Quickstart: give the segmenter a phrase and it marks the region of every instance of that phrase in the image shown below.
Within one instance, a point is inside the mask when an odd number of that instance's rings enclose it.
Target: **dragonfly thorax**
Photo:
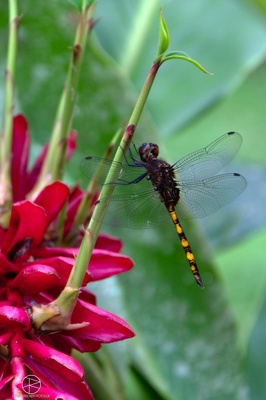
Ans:
[[[175,179],[175,175],[174,168],[169,164],[163,160],[157,158],[159,154],[159,149],[158,145],[151,143],[143,143],[139,149],[139,153],[141,161],[145,163],[145,167],[147,171],[146,178],[151,181],[152,184],[155,191],[158,192],[161,202],[168,206],[174,207],[177,203],[179,199],[179,190]]]

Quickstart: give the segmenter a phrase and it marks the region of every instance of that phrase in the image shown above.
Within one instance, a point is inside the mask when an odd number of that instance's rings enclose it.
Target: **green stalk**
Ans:
[[[117,168],[111,168],[106,178],[106,182],[115,182],[119,174],[119,163],[123,162],[125,153],[128,149],[132,140],[136,127],[138,123],[149,94],[153,83],[163,59],[164,52],[167,50],[169,43],[169,33],[161,13],[160,19],[159,44],[155,61],[151,67],[143,86],[126,128],[119,146],[114,157],[114,162],[117,162]],[[75,288],[81,287],[92,253],[96,241],[99,233],[102,222],[108,206],[108,201],[100,201],[98,205],[95,208],[92,217],[88,226],[84,231],[84,235],[78,255],[65,289],[68,287]],[[114,189],[114,185],[109,184],[103,186],[99,199],[106,198],[110,198]]]
[[[81,13],[77,28],[74,44],[72,48],[72,54],[67,77],[59,104],[52,133],[48,151],[42,170],[37,183],[31,196],[33,197],[49,183],[61,179],[63,172],[63,165],[65,161],[65,155],[68,135],[70,130],[73,116],[73,110],[75,102],[77,88],[80,72],[83,56],[85,49],[88,33],[92,30],[93,24],[93,17],[96,4],[94,3],[89,6],[87,4],[87,0],[83,0]]]
[[[170,35],[165,21],[161,12],[160,17],[160,24],[158,48],[154,63],[151,67],[133,111],[123,135],[122,139],[114,157],[114,165],[117,165],[117,168],[113,167],[110,169],[106,179],[107,185],[103,185],[100,195],[99,200],[104,199],[110,199],[114,189],[114,185],[109,182],[115,182],[120,172],[120,166],[124,159],[124,155],[127,151],[131,143],[136,127],[138,123],[149,94],[153,83],[159,69],[163,62],[167,60],[167,54],[165,55],[170,43]],[[64,290],[80,288],[86,272],[100,229],[102,222],[108,206],[108,201],[99,201],[95,208],[89,224],[84,231],[84,237],[81,244],[77,258],[66,286]],[[185,59],[183,54],[170,53],[169,59],[174,58],[180,58]],[[198,68],[202,69],[200,65],[190,58],[186,61],[193,62]],[[61,295],[64,297],[63,291]]]
[[[9,35],[7,57],[4,103],[3,110],[3,125],[1,137],[0,156],[0,210],[4,213],[12,201],[12,190],[10,180],[11,147],[12,143],[13,116],[14,104],[14,89],[15,69],[17,50],[17,38],[18,24],[19,20],[18,15],[17,0],[9,0]]]
[[[85,274],[100,230],[101,224],[108,206],[108,201],[101,202],[96,206],[89,224],[85,230],[84,235],[78,255],[67,284],[66,287],[69,286],[73,288],[79,288],[81,285]],[[115,162],[122,162],[124,158],[124,153],[128,148],[132,140],[136,127],[138,123],[153,83],[161,63],[160,59],[154,63],[151,68],[141,91],[126,128],[119,146],[116,152],[114,159]],[[109,184],[103,186],[100,196],[100,198],[110,198],[114,189],[114,185]],[[105,181],[114,183],[120,171],[113,168],[109,172]]]
[[[74,227],[78,228],[83,222],[92,199],[98,189],[99,185],[99,181],[102,175],[102,168],[104,166],[100,166],[91,179],[86,190],[86,194],[82,200],[75,216]],[[122,128],[117,131],[109,144],[108,148],[103,156],[103,159],[109,159],[113,151],[118,145],[118,141],[120,140],[122,133]],[[71,242],[71,231],[68,238]]]
[[[152,65],[146,80],[143,86],[138,99],[132,113],[127,126],[124,132],[122,139],[114,157],[114,162],[122,163],[124,159],[124,155],[128,149],[131,143],[136,127],[138,123],[153,83],[161,63],[159,60]],[[88,229],[94,233],[97,232],[97,236],[108,205],[108,202],[100,202],[98,206],[96,207],[89,225]],[[107,184],[103,186],[100,196],[100,198],[108,198],[111,196],[114,189],[114,185]],[[119,173],[116,169],[112,168],[108,174],[106,180],[108,182],[115,182]]]

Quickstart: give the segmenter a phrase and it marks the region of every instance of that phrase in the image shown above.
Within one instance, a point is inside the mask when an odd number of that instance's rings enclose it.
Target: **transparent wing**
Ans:
[[[176,210],[179,216],[184,219],[191,218],[197,218],[204,217],[213,213],[220,208],[234,200],[239,194],[243,192],[246,187],[247,183],[245,178],[239,174],[230,173],[219,175],[199,181],[189,181],[183,182],[179,185],[180,191],[180,198],[176,207]]]
[[[244,177],[238,174],[228,174],[213,176],[232,160],[241,145],[242,139],[238,133],[229,133],[222,136],[205,148],[184,157],[174,164],[177,186],[180,190],[180,198],[176,206],[176,210],[180,218],[193,218],[207,216],[235,199],[246,188],[246,181]],[[114,168],[120,173],[116,181],[115,191],[110,200],[105,221],[114,226],[125,226],[139,228],[160,225],[169,221],[166,208],[160,200],[158,193],[154,189],[150,180],[145,179],[146,169],[144,163],[129,157],[123,164],[95,157],[88,157],[81,161],[81,170],[88,178],[93,177],[97,170],[97,179],[100,184],[104,184],[109,170]],[[101,199],[102,202],[109,199]]]
[[[170,221],[167,209],[161,201],[158,194],[153,188],[150,181],[143,179],[140,183],[123,186],[117,185],[114,194],[110,200],[105,221],[113,226],[125,226],[133,228],[141,228],[159,226]],[[191,181],[183,182],[179,185],[180,191],[180,198],[176,206],[177,215],[182,219],[197,218],[204,217],[211,214],[232,201],[242,193],[246,187],[246,181],[244,177],[238,174],[230,173],[219,175],[200,181]],[[108,199],[101,199],[102,202]]]
[[[181,181],[200,180],[205,179],[217,174],[220,170],[232,160],[240,148],[242,141],[241,135],[235,132],[230,132],[220,137],[205,148],[196,151],[182,158],[173,165],[176,175],[177,181]]]
[[[115,170],[118,174],[118,178],[115,182],[120,183],[120,184],[133,182],[135,180],[141,175],[147,171],[143,163],[139,162],[135,162],[134,164],[127,163],[126,160],[123,164],[112,160],[106,160],[102,158],[90,156],[83,159],[80,164],[80,168],[83,174],[90,180],[91,178],[96,176],[97,181],[101,185],[111,183],[115,183],[106,181],[106,177],[108,176],[109,171],[112,172]]]
[[[163,203],[161,203],[158,193],[154,190],[150,181],[147,181],[145,178],[136,184],[122,185],[116,185],[114,193],[110,200],[104,222],[113,226],[124,226],[134,228],[144,228],[158,226],[171,221],[166,208]],[[108,201],[108,199],[103,198],[99,201]]]
[[[113,171],[116,170],[119,176],[120,176],[123,169],[122,163],[111,161],[113,160],[106,160],[102,158],[89,156],[83,159],[80,164],[80,169],[85,176],[87,177],[89,181],[93,178],[97,180],[98,184],[102,185],[104,184],[109,171]]]
[[[136,183],[132,183],[141,176],[146,173],[146,169],[143,163],[139,162],[134,162],[130,159],[122,164],[109,160],[105,160],[101,158],[88,156],[81,161],[80,168],[84,175],[91,179],[96,173],[96,178],[100,185],[114,183],[106,181],[106,177],[109,171],[115,169],[120,171],[115,187],[114,194],[111,199],[103,198],[99,201],[104,202],[109,201],[107,213],[105,217],[104,222],[112,226],[125,226],[133,228],[144,228],[161,225],[171,220],[165,207],[161,202],[158,194],[153,188],[152,184],[145,177]]]

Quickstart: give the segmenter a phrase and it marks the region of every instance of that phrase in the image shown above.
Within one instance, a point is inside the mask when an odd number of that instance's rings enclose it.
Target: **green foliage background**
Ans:
[[[248,188],[240,198],[214,215],[203,220],[186,222],[184,226],[198,260],[206,288],[202,291],[195,285],[176,235],[171,226],[145,231],[124,230],[110,232],[121,237],[125,245],[124,252],[132,257],[136,264],[134,270],[126,275],[93,285],[92,290],[97,292],[100,306],[125,318],[136,331],[136,339],[106,347],[102,354],[108,353],[117,375],[107,376],[99,354],[98,367],[105,384],[117,399],[226,400],[265,399],[266,305],[266,265],[264,252],[266,237],[266,170],[265,166],[266,86],[266,26],[265,5],[263,1],[219,0],[192,0],[188,2],[169,0],[164,2],[163,11],[171,36],[171,50],[182,50],[201,63],[213,76],[204,75],[190,64],[180,61],[166,63],[159,72],[135,138],[136,144],[151,140],[159,143],[164,158],[173,161],[188,153],[205,146],[224,133],[233,130],[243,134],[243,147],[228,170],[241,172],[248,179]],[[79,171],[79,161],[88,154],[101,155],[106,145],[122,122],[127,121],[156,52],[160,4],[159,0],[115,0],[98,0],[96,16],[98,20],[84,61],[73,125],[79,131],[79,146],[66,175],[67,181],[86,180]],[[69,2],[40,2],[26,0],[19,5],[22,16],[16,82],[16,111],[24,113],[29,121],[34,157],[41,145],[48,140],[66,73],[78,14]],[[0,70],[4,71],[7,39],[8,2],[0,2]],[[102,399],[101,388],[96,381],[90,382],[97,399]],[[4,72],[0,82],[3,88]]]

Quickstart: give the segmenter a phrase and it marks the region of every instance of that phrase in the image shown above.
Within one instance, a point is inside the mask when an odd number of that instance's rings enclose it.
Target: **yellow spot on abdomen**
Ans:
[[[181,241],[182,246],[185,248],[189,246],[189,245],[188,241],[184,238],[182,238]]]
[[[182,227],[178,224],[174,225],[176,226],[176,230],[178,234],[182,234],[183,232],[183,231]]]
[[[186,256],[189,261],[195,261],[195,259],[193,253],[189,252],[186,252]]]

